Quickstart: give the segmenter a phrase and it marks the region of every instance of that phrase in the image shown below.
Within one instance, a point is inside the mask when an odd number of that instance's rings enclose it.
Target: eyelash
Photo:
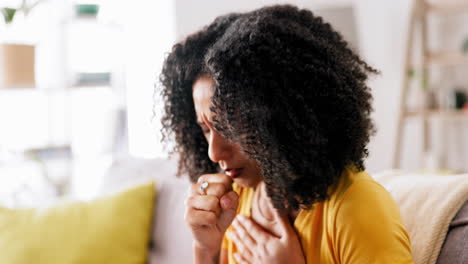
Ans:
[[[201,129],[203,134],[205,135],[209,133],[210,133],[210,129],[204,126],[200,126]]]

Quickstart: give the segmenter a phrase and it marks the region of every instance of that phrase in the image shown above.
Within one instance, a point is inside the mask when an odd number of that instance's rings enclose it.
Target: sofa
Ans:
[[[132,186],[142,184],[151,181],[155,181],[156,185],[156,195],[153,219],[153,227],[150,246],[148,264],[157,264],[192,263],[193,256],[192,251],[192,236],[188,227],[184,221],[184,202],[190,183],[187,177],[176,177],[177,166],[175,160],[153,159],[122,158],[114,161],[112,165],[107,171],[100,188],[100,195],[107,196],[124,190]]]
[[[184,200],[187,194],[190,183],[187,177],[175,178],[177,166],[175,160],[157,159],[150,160],[130,158],[123,158],[115,161],[107,172],[100,191],[101,195],[108,195],[125,189],[131,186],[154,180],[156,184],[156,200],[154,210],[152,237],[150,245],[148,264],[192,263],[192,236],[183,219],[184,209]],[[444,240],[436,260],[435,264],[468,264],[468,197],[464,196],[461,206],[457,206],[457,213],[450,221],[448,231],[444,233]],[[426,219],[414,219],[424,225]],[[383,178],[377,175],[375,179]],[[411,237],[414,232],[409,232]],[[405,220],[405,215],[401,214]]]

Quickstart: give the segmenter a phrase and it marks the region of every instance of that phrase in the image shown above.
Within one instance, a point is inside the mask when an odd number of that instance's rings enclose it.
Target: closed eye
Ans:
[[[206,135],[210,133],[210,129],[209,128],[206,124],[202,122],[198,122],[198,124],[200,127],[204,135]]]

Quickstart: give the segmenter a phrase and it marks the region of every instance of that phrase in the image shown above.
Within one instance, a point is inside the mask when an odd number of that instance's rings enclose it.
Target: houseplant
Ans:
[[[17,13],[22,12],[26,17],[37,5],[46,0],[39,0],[29,5],[27,0],[21,0],[21,4],[18,8],[10,7],[3,7],[1,10],[4,20],[6,24],[12,24],[14,18]]]

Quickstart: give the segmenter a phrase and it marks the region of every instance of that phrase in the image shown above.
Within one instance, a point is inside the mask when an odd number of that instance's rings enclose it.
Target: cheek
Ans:
[[[261,170],[256,160],[253,159],[249,159],[250,174],[252,174],[251,176],[257,179],[261,179],[263,178],[261,174]]]
[[[254,166],[254,170],[255,172],[258,176],[258,178],[263,179],[261,172],[261,170],[257,162],[254,161],[254,165],[252,166]]]

